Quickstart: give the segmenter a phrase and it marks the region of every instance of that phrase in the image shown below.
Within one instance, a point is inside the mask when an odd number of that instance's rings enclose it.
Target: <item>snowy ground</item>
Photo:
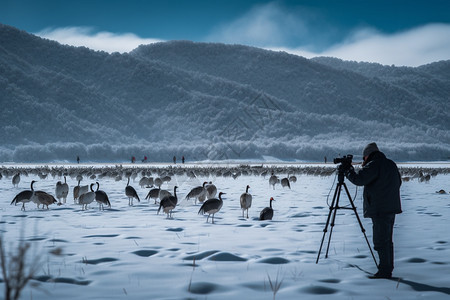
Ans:
[[[324,295],[336,299],[444,299],[450,296],[450,280],[448,276],[450,261],[450,238],[448,232],[450,220],[450,174],[444,172],[432,177],[429,182],[420,182],[416,177],[404,183],[401,189],[404,213],[397,216],[394,234],[395,252],[395,280],[370,280],[364,271],[375,272],[375,265],[354,214],[351,210],[339,210],[330,245],[329,257],[325,259],[327,239],[318,264],[316,260],[328,212],[327,197],[331,191],[328,201],[333,197],[335,175],[318,176],[299,173],[290,190],[277,184],[274,191],[268,184],[268,176],[242,175],[236,178],[212,175],[191,179],[184,175],[174,175],[171,182],[162,186],[171,190],[175,184],[179,186],[178,197],[180,201],[172,219],[157,213],[158,206],[144,199],[149,189],[139,187],[140,173],[132,183],[142,200],[129,207],[124,191],[127,182],[125,175],[120,182],[111,177],[90,179],[85,175],[82,185],[99,181],[102,189],[108,193],[113,207],[102,212],[94,202],[86,212],[73,203],[72,189],[77,184],[75,178],[66,177],[70,188],[69,198],[64,206],[51,205],[49,210],[36,209],[35,204],[29,203],[25,212],[10,203],[16,194],[29,187],[32,180],[36,180],[35,189],[55,194],[55,184],[60,178],[49,175],[45,180],[31,174],[22,177],[18,188],[12,186],[11,177],[4,176],[0,181],[0,230],[8,252],[12,252],[21,238],[33,245],[29,255],[39,263],[38,272],[24,291],[21,299],[173,299],[323,299]],[[206,223],[206,216],[198,215],[199,205],[183,199],[193,186],[201,185],[202,181],[211,181],[225,194],[223,209],[216,215],[215,224]],[[249,219],[243,218],[239,203],[240,195],[248,184],[253,198]],[[372,237],[371,220],[362,218],[362,189],[358,188],[355,202],[370,242]],[[275,197],[273,221],[258,221],[259,212],[269,204],[270,197]],[[435,168],[450,168],[448,163],[426,165]],[[351,194],[355,196],[355,187],[346,181]],[[340,204],[349,204],[346,196],[342,194]],[[10,165],[3,168],[24,168],[24,165]],[[399,167],[415,167],[415,164],[406,164]],[[442,189],[446,190],[445,194],[435,193]],[[274,298],[274,290],[277,284],[279,288]],[[288,174],[278,173],[280,179]],[[280,164],[280,171],[288,165]]]

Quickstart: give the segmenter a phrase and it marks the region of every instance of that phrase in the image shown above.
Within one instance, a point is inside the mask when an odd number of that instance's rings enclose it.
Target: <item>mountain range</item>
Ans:
[[[128,53],[109,53],[60,44],[0,23],[0,102],[3,114],[0,120],[0,161],[29,162],[74,161],[78,154],[83,161],[127,161],[133,156],[140,160],[145,155],[152,161],[171,161],[173,156],[185,156],[187,160],[264,159],[270,157],[285,160],[321,160],[347,154],[360,155],[365,144],[375,141],[388,156],[398,160],[447,160],[450,156],[450,61],[442,61],[418,67],[400,67],[361,62],[344,61],[327,57],[309,59],[286,53],[245,46],[185,41],[172,41],[141,46]]]

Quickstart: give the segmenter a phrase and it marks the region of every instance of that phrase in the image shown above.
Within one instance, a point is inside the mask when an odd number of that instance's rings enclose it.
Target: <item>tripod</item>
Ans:
[[[329,209],[329,212],[325,227],[323,231],[323,235],[318,254],[316,261],[316,265],[318,263],[321,252],[326,234],[328,230],[328,226],[331,226],[325,258],[328,258],[328,254],[331,240],[331,237],[335,223],[336,215],[338,209],[350,209],[354,211],[356,217],[362,232],[363,233],[368,246],[376,266],[378,267],[378,265],[371,247],[366,235],[365,230],[362,224],[358,214],[355,206],[351,198],[350,194],[346,185],[344,182],[344,175],[345,169],[341,164],[338,168],[338,183],[335,190],[331,205]],[[351,208],[339,206],[339,200],[342,188],[343,185],[349,200]]]

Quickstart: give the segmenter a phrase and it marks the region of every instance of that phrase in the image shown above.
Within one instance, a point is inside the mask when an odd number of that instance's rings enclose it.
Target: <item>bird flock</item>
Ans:
[[[5,177],[10,179],[14,188],[18,188],[21,180],[21,176],[35,175],[41,180],[46,180],[49,174],[52,178],[62,179],[56,182],[54,196],[50,193],[34,189],[40,182],[32,180],[29,188],[20,192],[12,199],[11,204],[22,204],[21,210],[25,211],[25,204],[32,202],[37,205],[37,209],[48,209],[51,204],[66,205],[70,189],[67,183],[67,177],[74,179],[79,183],[73,187],[73,203],[81,206],[81,210],[87,210],[89,205],[95,201],[100,209],[111,208],[111,203],[106,192],[100,189],[100,181],[105,178],[113,179],[117,182],[127,177],[127,183],[124,187],[124,194],[128,199],[128,206],[134,206],[134,200],[142,202],[136,190],[130,183],[130,179],[134,181],[139,177],[139,187],[150,189],[145,198],[149,203],[152,199],[158,206],[157,213],[164,212],[168,218],[172,218],[174,210],[179,202],[177,192],[178,187],[174,186],[173,193],[160,187],[164,184],[171,181],[173,176],[186,176],[190,178],[208,178],[212,176],[230,177],[236,180],[241,176],[250,175],[268,177],[269,186],[274,190],[278,183],[283,188],[291,189],[291,184],[297,182],[296,174],[302,174],[320,176],[329,176],[335,173],[336,169],[334,165],[327,166],[305,167],[287,166],[277,167],[259,165],[255,166],[243,165],[236,166],[200,167],[196,166],[186,167],[124,167],[120,165],[108,167],[51,167],[47,166],[23,168],[0,168],[0,181]],[[210,181],[203,181],[202,185],[192,187],[183,199],[188,201],[193,200],[195,205],[201,204],[198,214],[207,214],[206,222],[214,223],[214,216],[222,209],[224,192],[218,192],[218,188]],[[408,181],[416,179],[420,182],[429,182],[431,178],[441,173],[450,174],[450,168],[429,169],[425,168],[400,168],[403,180]],[[249,218],[249,210],[252,205],[251,187],[247,185],[240,197],[239,202],[243,217]],[[259,220],[272,220],[274,213],[272,202],[276,200],[268,195],[269,206],[264,208],[259,215]],[[80,185],[85,178],[92,181],[89,185]],[[277,174],[288,174],[280,178]],[[446,193],[443,189],[438,193]]]

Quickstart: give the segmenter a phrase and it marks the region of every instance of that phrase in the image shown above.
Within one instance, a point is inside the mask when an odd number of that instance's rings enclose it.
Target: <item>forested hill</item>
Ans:
[[[41,161],[72,160],[78,155],[89,161],[126,161],[133,155],[139,158],[147,155],[153,161],[168,161],[175,155],[197,160],[248,159],[261,159],[268,156],[283,159],[315,160],[347,153],[359,154],[367,142],[376,141],[389,156],[401,160],[440,160],[450,158],[450,61],[443,61],[415,68],[399,67],[342,61],[334,58],[316,58],[310,60],[290,54],[237,45],[175,41],[141,46],[126,54],[100,52],[81,47],[73,47],[46,40],[6,25],[0,25],[0,97],[3,115],[0,121],[0,161]]]

